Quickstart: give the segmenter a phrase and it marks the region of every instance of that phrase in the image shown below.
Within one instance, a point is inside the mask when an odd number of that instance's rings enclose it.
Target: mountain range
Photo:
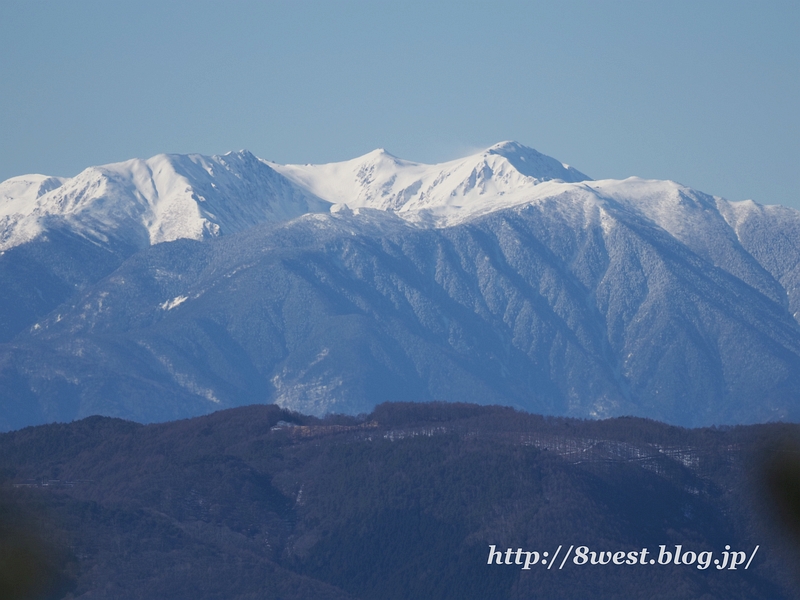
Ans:
[[[321,165],[278,165],[241,150],[220,156],[166,155],[91,168],[70,179],[31,175],[0,182],[0,430],[99,414],[153,423],[242,405],[271,403],[306,414],[367,413],[380,402],[441,400],[509,405],[536,413],[588,418],[635,415],[685,426],[800,420],[800,212],[785,207],[726,201],[674,182],[642,179],[593,180],[574,168],[514,142],[503,142],[469,157],[437,165],[408,162],[379,149],[350,161]]]

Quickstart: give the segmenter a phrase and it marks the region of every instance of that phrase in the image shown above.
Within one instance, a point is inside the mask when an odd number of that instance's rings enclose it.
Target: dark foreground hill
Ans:
[[[107,599],[396,598],[704,598],[792,598],[792,548],[770,522],[759,469],[770,452],[800,434],[800,426],[783,424],[688,430],[630,417],[597,422],[541,417],[506,408],[435,404],[383,404],[367,417],[305,417],[271,405],[239,408],[189,420],[147,426],[96,416],[78,422],[40,426],[0,435],[2,561],[16,534],[41,545],[40,560],[52,575],[44,584],[55,598]],[[517,562],[516,549],[537,553],[538,562],[526,571],[518,564],[487,565],[491,545],[502,552],[502,561]],[[730,560],[732,551],[752,559],[749,568],[718,569],[711,559]],[[591,564],[590,551],[604,561],[623,551],[624,564]],[[657,563],[679,547],[684,565]],[[560,546],[559,557],[573,548],[563,567],[546,565]],[[703,555],[709,568],[697,568]],[[636,564],[625,564],[633,552]]]

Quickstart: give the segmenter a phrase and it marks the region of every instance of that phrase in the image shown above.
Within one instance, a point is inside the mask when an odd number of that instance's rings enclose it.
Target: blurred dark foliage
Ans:
[[[380,405],[370,415],[314,418],[268,406],[248,406],[187,420],[145,426],[117,419],[94,417],[71,423],[32,427],[0,435],[0,479],[7,501],[2,505],[3,561],[5,571],[0,598],[29,597],[79,599],[247,600],[252,599],[557,598],[774,599],[794,597],[789,541],[765,517],[774,496],[790,520],[797,501],[793,458],[774,462],[764,486],[763,465],[754,456],[775,456],[776,441],[798,438],[800,425],[777,424],[689,430],[635,417],[590,421],[532,415],[504,407],[437,403]],[[749,570],[700,570],[682,565],[565,567],[563,571],[486,565],[489,545],[552,552],[560,544],[587,545],[598,550],[635,550],[680,544],[688,551],[761,548]],[[26,580],[41,587],[21,592]]]
[[[770,500],[771,515],[777,525],[794,543],[799,554],[800,552],[800,447],[796,439],[785,443],[778,448],[769,453],[769,457],[764,460],[763,479],[765,488]],[[800,582],[800,568],[795,568],[796,573]]]
[[[75,582],[69,571],[69,554],[53,540],[48,538],[40,523],[5,490],[0,490],[0,597],[4,600],[41,600],[61,598],[74,587]]]

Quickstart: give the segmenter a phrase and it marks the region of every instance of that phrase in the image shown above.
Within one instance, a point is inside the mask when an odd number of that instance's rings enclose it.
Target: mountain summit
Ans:
[[[119,240],[141,247],[178,239],[201,239],[238,231],[266,221],[285,221],[304,214],[328,209],[329,204],[292,185],[261,160],[245,150],[212,157],[197,155],[158,155],[146,160],[135,159],[124,162],[89,168],[70,179],[47,178],[36,175],[14,178],[0,184],[0,249],[7,249],[32,240],[50,229],[66,229],[100,243]]]
[[[368,413],[378,402],[397,400],[442,400],[511,405],[534,412],[581,417],[636,415],[688,426],[800,419],[800,213],[789,208],[728,201],[673,182],[638,179],[592,180],[575,169],[514,142],[503,142],[471,156],[436,165],[408,162],[379,149],[349,161],[320,165],[277,165],[242,151],[213,157],[168,155],[90,168],[70,180],[26,175],[0,184],[0,429],[102,413],[146,422],[181,418],[241,404],[272,403],[305,413]]]
[[[246,150],[218,156],[186,155],[164,155],[89,168],[71,179],[32,175],[16,177],[0,183],[0,251],[31,241],[50,229],[64,229],[100,243],[117,241],[141,247],[178,239],[201,239],[242,230],[262,222],[287,221],[306,213],[327,212],[331,203],[393,211],[409,219],[443,225],[517,201],[543,181],[577,182],[590,179],[573,168],[515,142],[501,142],[476,155],[438,165],[427,165],[401,160],[380,149],[349,161],[324,165],[278,165],[259,159]]]
[[[550,180],[560,180],[571,183],[588,180],[589,177],[566,164],[560,162],[535,150],[513,141],[505,141],[497,144],[486,150],[484,154],[493,154],[505,157],[513,167],[522,174],[541,181]]]
[[[472,216],[520,201],[531,194],[536,185],[548,181],[573,183],[590,179],[577,170],[515,142],[502,142],[474,155],[440,164],[428,165],[401,160],[382,150],[376,150],[354,160],[323,165],[272,165],[275,169],[300,186],[331,202],[347,204],[352,207],[365,207],[392,211],[412,221],[427,221],[440,226],[464,220]]]

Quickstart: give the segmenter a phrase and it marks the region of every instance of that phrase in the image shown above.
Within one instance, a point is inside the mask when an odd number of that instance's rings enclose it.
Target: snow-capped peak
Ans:
[[[542,181],[547,180],[561,180],[567,182],[577,182],[591,180],[588,176],[564,163],[560,162],[533,149],[520,144],[514,141],[505,141],[494,145],[486,150],[486,154],[493,154],[505,157],[513,167],[522,174]]]
[[[570,182],[589,180],[587,176],[574,169],[517,142],[502,142],[471,156],[439,164],[430,165],[402,160],[380,148],[350,161],[318,165],[272,165],[275,169],[300,186],[331,202],[394,211],[413,220],[433,219],[440,224],[462,219],[476,213],[507,205],[531,191],[534,186],[545,181]]]
[[[137,159],[89,168],[69,180],[33,175],[13,178],[0,184],[0,251],[31,240],[52,227],[64,227],[89,239],[104,243],[113,238],[138,247],[183,238],[200,239],[241,230],[264,221],[283,221],[311,212],[328,211],[329,204],[296,186],[274,171],[270,166],[246,150],[218,156],[160,154],[147,160]]]
[[[136,247],[182,238],[199,239],[243,229],[261,222],[288,220],[309,212],[328,212],[331,203],[391,211],[407,219],[444,225],[529,199],[534,188],[543,182],[576,182],[590,179],[571,167],[516,142],[504,141],[474,155],[440,164],[429,165],[403,160],[380,148],[352,160],[320,165],[280,165],[261,160],[246,150],[215,156],[161,154],[145,160],[137,159],[89,168],[70,180],[34,175],[13,178],[0,184],[0,251],[23,243],[54,227],[63,227],[100,243],[116,238]]]

